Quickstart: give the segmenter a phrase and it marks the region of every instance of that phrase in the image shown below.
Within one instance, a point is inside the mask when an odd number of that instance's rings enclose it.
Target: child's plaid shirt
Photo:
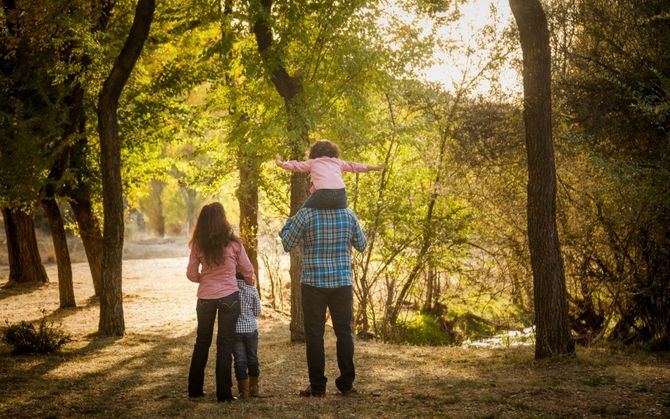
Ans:
[[[351,266],[351,246],[362,252],[367,244],[367,239],[361,228],[354,212],[349,209],[334,209],[320,210],[309,208],[301,208],[293,217],[289,218],[280,233],[284,250],[289,251],[303,241],[303,268],[301,278],[301,283],[322,288],[334,288],[352,285],[353,276]]]
[[[250,333],[256,331],[258,326],[257,325],[256,317],[260,315],[261,311],[261,307],[259,295],[255,287],[249,285],[242,279],[238,279],[237,281],[239,289],[240,289],[239,294],[241,311],[236,324],[235,333]]]

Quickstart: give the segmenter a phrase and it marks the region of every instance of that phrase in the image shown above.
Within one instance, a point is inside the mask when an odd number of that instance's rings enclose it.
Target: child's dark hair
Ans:
[[[190,244],[191,246],[196,245],[203,254],[206,262],[210,266],[223,264],[224,248],[232,241],[239,241],[226,217],[222,204],[218,202],[214,202],[203,207],[199,214]]]
[[[310,147],[309,154],[309,159],[313,159],[321,157],[328,157],[339,158],[340,154],[339,147],[334,143],[328,140],[319,140]]]

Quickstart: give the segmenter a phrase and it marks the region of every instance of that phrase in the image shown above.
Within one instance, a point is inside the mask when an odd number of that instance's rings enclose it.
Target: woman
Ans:
[[[187,271],[188,279],[199,284],[197,295],[197,335],[189,372],[188,393],[190,397],[201,397],[205,395],[203,388],[205,367],[212,338],[215,320],[218,313],[216,372],[217,400],[228,402],[235,400],[232,393],[231,365],[236,323],[240,312],[239,293],[236,276],[239,272],[247,284],[254,285],[255,281],[253,267],[243,246],[235,235],[226,217],[223,206],[217,201],[203,207],[199,215],[190,245],[191,249]]]

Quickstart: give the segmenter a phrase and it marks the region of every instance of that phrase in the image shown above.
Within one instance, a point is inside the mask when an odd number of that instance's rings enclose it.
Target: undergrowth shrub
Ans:
[[[399,323],[396,328],[393,341],[400,343],[423,346],[434,346],[457,345],[462,342],[462,337],[454,331],[450,324],[442,318],[429,314],[420,313],[414,316],[411,320]]]
[[[51,353],[59,350],[65,344],[71,341],[71,337],[67,334],[58,326],[51,322],[47,322],[46,317],[42,317],[36,326],[32,322],[21,321],[20,323],[8,324],[7,329],[3,331],[2,339],[5,343],[12,347],[14,354],[43,353]]]

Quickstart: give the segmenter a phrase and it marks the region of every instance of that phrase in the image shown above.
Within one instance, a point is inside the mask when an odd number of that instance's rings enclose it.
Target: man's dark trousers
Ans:
[[[347,391],[351,389],[355,378],[355,369],[353,360],[354,348],[351,326],[353,311],[353,302],[352,287],[348,286],[336,288],[322,288],[301,284],[302,302],[306,343],[306,351],[310,383],[313,392],[325,390],[327,379],[324,374],[325,365],[324,342],[324,336],[326,308],[329,309],[337,341],[337,358],[340,375],[336,380],[336,385],[339,391]]]

